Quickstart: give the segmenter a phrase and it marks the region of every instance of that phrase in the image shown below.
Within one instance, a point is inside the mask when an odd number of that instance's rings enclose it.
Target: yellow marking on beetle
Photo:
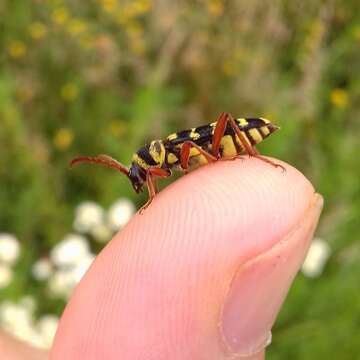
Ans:
[[[200,154],[200,153],[195,147],[191,147],[189,155],[190,159],[192,157],[199,156]]]
[[[208,163],[207,159],[202,155],[200,153],[196,148],[192,147],[190,150],[189,157],[189,169],[194,169],[200,166],[204,165]]]
[[[239,118],[235,120],[239,123],[240,126],[244,126],[248,125],[248,121],[244,118]]]
[[[198,156],[191,157],[189,160],[189,169],[192,170],[196,168],[207,164],[208,162],[206,158],[202,155],[198,155]]]
[[[243,131],[241,131],[242,137],[245,139],[249,146],[252,146],[251,143],[248,138],[245,132]],[[243,146],[241,141],[240,140],[236,134],[236,141],[244,151],[244,146]]]
[[[139,155],[135,153],[133,156],[132,161],[139,165],[140,167],[144,169],[148,169],[150,167],[143,159],[138,156]]]
[[[177,156],[172,153],[168,153],[167,160],[167,161],[169,164],[173,164],[177,162],[178,160]]]
[[[199,139],[200,135],[200,134],[195,131],[197,129],[193,128],[192,128],[190,133],[189,136],[192,140],[196,140]]]
[[[248,130],[251,137],[252,137],[256,144],[260,143],[263,139],[263,138],[259,132],[256,128],[253,128]]]
[[[166,151],[162,141],[156,140],[155,140],[151,142],[149,148],[149,153],[154,160],[157,164],[161,165],[164,163],[166,154]]]
[[[240,140],[238,136],[235,137],[236,142],[240,149],[243,149],[239,152],[242,153],[244,152],[244,147],[242,143],[241,144]],[[246,141],[247,139],[245,135]]]
[[[264,118],[259,118],[262,120],[267,124],[270,124],[270,121],[268,119]]]
[[[261,126],[261,130],[264,135],[264,137],[265,137],[270,134],[270,131],[267,126],[263,126],[262,128]]]
[[[170,134],[167,138],[167,140],[171,141],[176,139],[178,137],[177,133],[172,133],[174,134]]]
[[[214,123],[210,123],[209,125],[211,128],[211,132],[213,136],[216,128],[217,122],[212,122]]]
[[[228,135],[226,135],[222,137],[220,145],[221,145],[223,151],[222,152],[222,156],[225,157],[232,157],[237,155],[237,151],[235,146],[233,140],[232,136]]]

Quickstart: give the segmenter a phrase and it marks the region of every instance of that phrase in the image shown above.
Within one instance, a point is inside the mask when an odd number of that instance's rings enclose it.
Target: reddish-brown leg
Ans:
[[[199,153],[205,157],[208,162],[212,162],[217,160],[217,158],[208,152],[192,141],[185,141],[181,148],[180,156],[180,160],[181,166],[184,171],[188,170],[190,154],[190,151],[192,147],[196,148],[199,152]]]
[[[219,157],[219,153],[220,145],[221,140],[224,135],[227,124],[229,122],[236,135],[237,135],[246,153],[250,156],[252,156],[272,165],[273,166],[282,168],[283,172],[285,169],[282,165],[275,163],[259,154],[255,147],[252,146],[247,140],[237,125],[234,119],[230,113],[222,113],[217,121],[217,124],[214,132],[212,146],[212,151],[214,156]]]
[[[157,190],[156,186],[155,177],[159,177],[164,178],[168,177],[171,175],[171,171],[169,170],[164,169],[155,167],[151,167],[147,169],[146,176],[146,181],[149,195],[149,199],[148,200],[141,208],[139,212],[140,214],[149,206],[156,194]]]
[[[221,140],[224,135],[227,124],[229,122],[235,133],[238,136],[241,143],[247,154],[254,156],[256,155],[256,150],[248,142],[238,127],[235,121],[230,113],[222,113],[217,120],[215,130],[213,136],[212,148],[212,152],[214,156],[219,157],[219,152]]]
[[[220,159],[219,160],[229,161],[229,160],[231,161],[239,159],[243,161],[244,159],[243,155],[234,155],[236,156],[227,157],[223,157]]]
[[[249,154],[249,156],[253,156],[265,162],[270,164],[271,165],[276,167],[280,167],[284,173],[286,171],[285,167],[272,161],[261,155],[259,153],[255,147],[253,147],[253,149],[255,152],[255,154]]]
[[[216,126],[214,132],[212,142],[212,154],[218,159],[220,155],[219,150],[220,152],[220,146],[221,140],[224,135],[229,115],[228,113],[221,113],[219,117],[216,122]]]

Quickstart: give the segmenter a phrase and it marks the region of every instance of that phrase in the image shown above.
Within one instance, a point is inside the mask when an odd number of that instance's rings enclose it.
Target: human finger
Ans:
[[[141,359],[205,360],[234,359],[238,357],[261,358],[265,347],[269,340],[269,332],[292,281],[305,255],[321,210],[322,201],[306,178],[294,168],[285,164],[286,172],[256,159],[247,159],[242,161],[221,161],[199,169],[180,179],[159,193],[142,215],[137,214],[100,254],[75,291],[62,317],[52,352],[52,359]]]

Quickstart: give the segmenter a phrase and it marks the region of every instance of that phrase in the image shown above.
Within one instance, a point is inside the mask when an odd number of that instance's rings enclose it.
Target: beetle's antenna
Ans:
[[[74,158],[70,163],[70,167],[77,165],[81,163],[95,163],[100,164],[107,167],[115,169],[119,171],[129,177],[129,169],[113,158],[107,155],[102,154],[94,157],[82,156],[81,156]]]

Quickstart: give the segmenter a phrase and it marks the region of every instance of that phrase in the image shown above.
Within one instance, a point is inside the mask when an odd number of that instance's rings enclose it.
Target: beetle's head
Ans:
[[[129,170],[128,174],[128,178],[129,178],[136,193],[143,191],[143,185],[146,179],[146,175],[143,169],[138,166],[139,165],[133,162]]]

